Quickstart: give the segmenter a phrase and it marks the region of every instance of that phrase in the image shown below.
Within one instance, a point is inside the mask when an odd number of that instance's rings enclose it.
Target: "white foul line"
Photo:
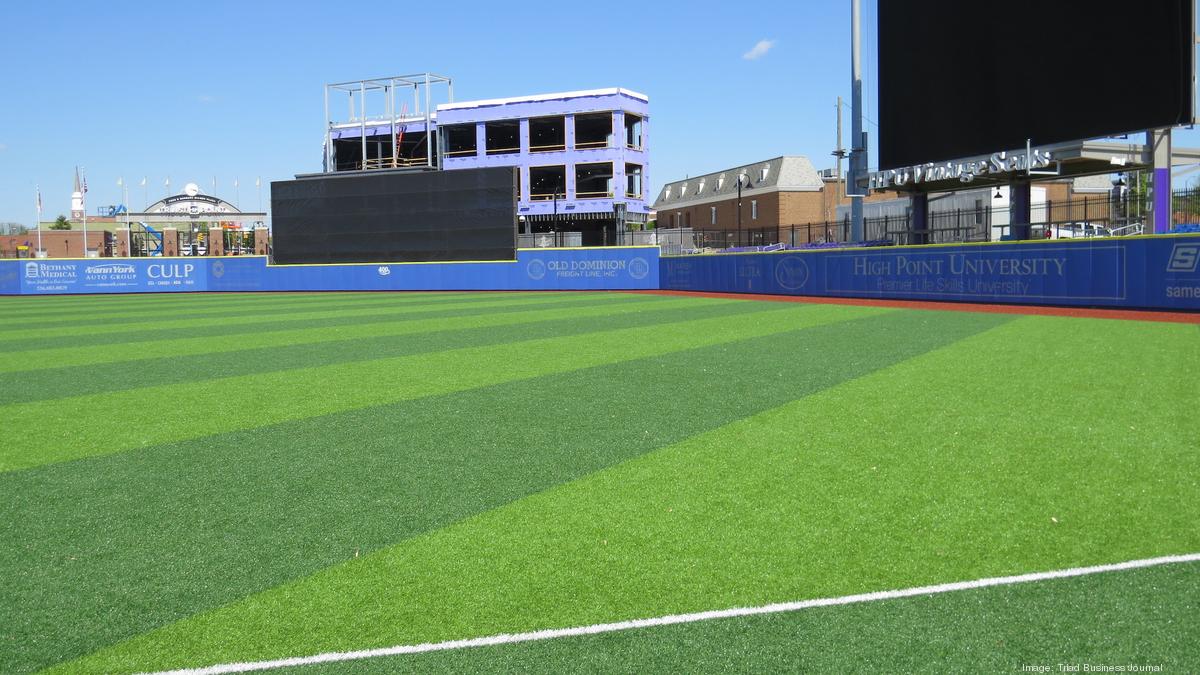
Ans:
[[[224,664],[199,668],[162,671],[161,675],[212,675],[247,672],[409,654],[415,654],[591,635],[634,629],[700,622],[710,620],[791,612],[812,608],[854,604],[1056,579],[1174,564],[1200,561],[1200,553],[1159,557],[1093,566],[991,578],[861,594],[773,604],[756,607],[734,608],[566,628],[447,641],[343,652],[332,652],[303,657],[296,657],[274,660]]]

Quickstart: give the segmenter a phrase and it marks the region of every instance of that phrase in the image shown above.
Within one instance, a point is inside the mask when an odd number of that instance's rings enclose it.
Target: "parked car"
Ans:
[[[1097,223],[1077,222],[1073,223],[1059,223],[1043,225],[1040,233],[1043,238],[1050,239],[1064,239],[1106,237],[1113,236],[1112,230],[1106,225]]]

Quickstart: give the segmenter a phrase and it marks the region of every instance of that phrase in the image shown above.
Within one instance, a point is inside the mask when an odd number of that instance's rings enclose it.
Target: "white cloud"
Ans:
[[[774,40],[763,39],[757,42],[751,50],[743,54],[743,59],[748,60],[756,60],[766,55],[771,48],[775,45],[776,41]]]

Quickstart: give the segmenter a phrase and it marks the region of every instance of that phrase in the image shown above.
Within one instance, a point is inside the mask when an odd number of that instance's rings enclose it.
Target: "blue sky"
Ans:
[[[849,2],[782,2],[598,3],[604,14],[567,2],[344,3],[312,2],[92,2],[4,2],[0,12],[0,93],[0,222],[33,223],[35,184],[41,186],[47,219],[68,211],[74,166],[86,167],[90,208],[123,201],[116,180],[124,176],[134,209],[145,207],[140,180],[148,176],[148,201],[164,196],[163,180],[169,175],[174,193],[191,180],[223,197],[235,201],[234,179],[240,179],[240,207],[256,210],[255,177],[262,176],[264,206],[269,200],[268,182],[320,169],[324,83],[429,70],[454,77],[459,101],[621,85],[649,95],[651,103],[651,189],[671,180],[783,154],[806,154],[821,168],[832,165],[836,96],[849,97]],[[867,118],[874,112],[874,1],[864,0]],[[1196,132],[1184,132],[1176,143],[1196,143]],[[770,44],[754,58],[745,58],[762,40]]]

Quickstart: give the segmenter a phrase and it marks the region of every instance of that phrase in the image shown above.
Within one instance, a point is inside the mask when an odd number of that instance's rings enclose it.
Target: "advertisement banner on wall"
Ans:
[[[1200,237],[1161,236],[1072,242],[874,248],[674,257],[661,260],[663,288],[678,290],[819,296],[1168,309],[1200,309]]]
[[[211,291],[347,291],[400,290],[639,290],[659,288],[658,247],[616,247],[612,248],[518,250],[517,261],[422,263],[303,265],[268,265],[265,257],[181,258],[151,258],[74,260],[0,261],[0,285],[0,294],[64,294]]]
[[[192,260],[180,258],[147,258],[143,259],[40,260],[16,262],[20,278],[20,292],[24,294],[56,294],[206,291],[207,261],[200,259]]]

